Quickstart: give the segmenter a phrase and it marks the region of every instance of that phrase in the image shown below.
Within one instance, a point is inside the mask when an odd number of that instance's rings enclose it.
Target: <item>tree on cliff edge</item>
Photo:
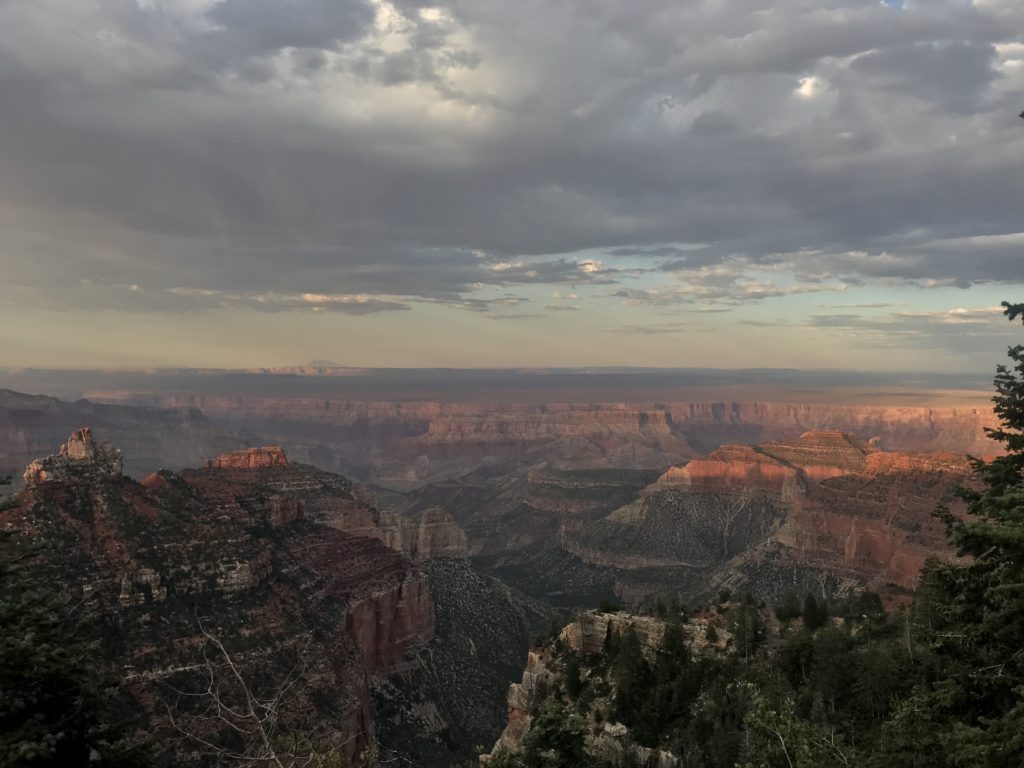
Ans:
[[[929,576],[937,586],[939,610],[930,636],[941,670],[934,681],[921,686],[898,709],[886,729],[884,753],[878,766],[977,766],[981,768],[1018,768],[1024,751],[1024,515],[1024,345],[1009,348],[1010,364],[996,367],[994,405],[1002,426],[988,431],[989,436],[1003,444],[1007,454],[988,462],[974,459],[973,466],[981,488],[961,491],[971,516],[959,520],[947,510],[939,511],[960,554],[972,558],[969,566],[941,565]],[[1010,322],[1024,317],[1024,304],[1003,304]]]

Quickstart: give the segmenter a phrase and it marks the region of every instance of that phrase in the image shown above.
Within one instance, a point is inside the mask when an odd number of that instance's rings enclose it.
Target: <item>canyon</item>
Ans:
[[[774,604],[786,589],[830,596],[864,588],[887,592],[912,590],[926,559],[952,557],[943,524],[932,514],[942,504],[961,511],[954,489],[970,482],[971,468],[965,457],[949,453],[886,452],[839,431],[813,431],[789,441],[775,441],[753,446],[725,445],[706,457],[667,471],[631,503],[598,520],[578,525],[562,525],[561,547],[589,564],[616,569],[616,593],[633,603],[652,593],[678,591],[689,599],[706,598],[717,589],[748,591]]]
[[[167,706],[188,721],[196,713],[174,691],[194,691],[213,637],[263,693],[302,669],[280,727],[311,721],[318,737],[343,746],[345,761],[372,755],[438,768],[471,758],[538,702],[509,717],[504,691],[526,666],[540,674],[542,658],[527,655],[532,641],[574,611],[614,602],[648,613],[657,605],[709,606],[723,594],[746,595],[772,606],[792,592],[834,600],[870,588],[890,607],[905,602],[928,558],[954,558],[933,509],[944,504],[961,513],[953,489],[972,480],[966,453],[993,454],[997,447],[984,433],[996,420],[988,409],[818,405],[761,402],[559,403],[386,402],[234,395],[92,393],[97,402],[0,392],[0,470],[20,477],[15,494],[0,501],[0,528],[13,534],[15,545],[41,547],[31,567],[39,584],[53,584],[94,623],[102,657],[137,705],[138,727],[168,734]],[[561,640],[587,654],[599,633],[622,632],[613,614],[591,613]],[[623,756],[621,735],[604,733],[599,752]],[[687,635],[694,650],[706,647],[697,616]],[[656,623],[636,616],[631,627],[645,638]],[[198,767],[203,759],[186,750],[173,758]]]
[[[157,733],[176,765],[213,765],[195,746],[216,741],[230,725],[201,715],[205,675],[218,675],[218,689],[231,689],[231,664],[257,697],[288,691],[275,712],[277,730],[337,746],[339,759],[353,763],[369,754],[404,754],[403,738],[411,731],[446,734],[431,743],[437,764],[473,752],[469,734],[492,733],[503,713],[498,684],[477,687],[482,673],[503,680],[521,664],[532,628],[550,621],[551,612],[474,571],[464,557],[464,535],[438,510],[408,521],[378,510],[372,493],[359,482],[291,461],[279,445],[220,454],[198,469],[160,470],[136,482],[122,473],[122,453],[83,428],[75,431],[57,453],[32,462],[25,471],[24,487],[0,507],[5,559],[20,551],[32,552],[24,569],[35,584],[55,586],[98,643],[97,663],[122,680],[123,691],[134,701],[138,729]],[[476,607],[493,613],[490,628],[462,620],[468,592]],[[456,668],[478,653],[490,662],[467,665],[481,671],[460,687]],[[479,711],[465,726],[461,714],[466,708]],[[380,728],[379,711],[389,711],[387,728]],[[423,680],[446,681],[430,688]]]
[[[660,469],[696,458],[725,444],[792,440],[807,431],[836,429],[887,450],[923,452],[940,451],[986,455],[998,450],[984,430],[997,424],[990,407],[978,406],[951,408],[816,404],[750,401],[698,401],[578,403],[485,403],[441,401],[357,401],[340,399],[111,391],[92,391],[88,396],[100,403],[200,412],[219,430],[281,444],[296,458],[396,491],[407,491],[486,467]]]
[[[247,444],[239,435],[216,427],[198,410],[191,408],[158,408],[98,403],[86,400],[67,401],[40,395],[31,395],[0,389],[0,476],[10,474],[20,477],[25,466],[34,459],[47,454],[73,431],[86,424],[105,440],[111,441],[124,451],[125,472],[140,478],[161,468],[175,468],[198,465],[210,457],[243,447]]]

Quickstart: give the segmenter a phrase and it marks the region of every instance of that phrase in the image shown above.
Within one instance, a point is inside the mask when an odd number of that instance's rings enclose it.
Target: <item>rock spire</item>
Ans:
[[[23,476],[26,486],[32,486],[51,481],[62,481],[85,474],[113,477],[121,476],[123,468],[123,459],[121,451],[112,447],[108,442],[100,443],[96,441],[90,428],[85,427],[72,433],[67,442],[61,446],[57,454],[33,461],[26,469]]]

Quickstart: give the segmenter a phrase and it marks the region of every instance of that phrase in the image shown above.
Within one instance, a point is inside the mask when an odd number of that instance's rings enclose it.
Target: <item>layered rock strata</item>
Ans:
[[[209,456],[244,447],[247,441],[231,430],[215,427],[199,410],[192,408],[162,408],[113,404],[99,404],[85,400],[68,402],[49,397],[22,394],[0,388],[0,476],[19,474],[36,457],[46,455],[82,425],[89,424],[97,441],[108,440],[125,452],[124,471],[138,478],[158,469],[200,465]]]
[[[283,449],[279,446],[265,446],[227,453],[207,462],[206,466],[210,468],[227,469],[255,469],[288,465],[287,458]]]
[[[383,540],[389,546],[404,553],[415,561],[439,558],[454,558],[463,559],[468,556],[467,533],[460,527],[452,516],[442,508],[433,506],[415,515],[405,516],[393,513],[384,513],[383,520],[384,533]]]
[[[123,469],[123,458],[121,452],[107,443],[96,443],[90,428],[84,428],[74,432],[66,443],[61,446],[58,454],[34,461],[27,467],[22,477],[27,487],[50,481],[66,481],[78,474],[95,474],[100,476],[115,477],[121,476]]]
[[[155,473],[140,483],[119,474],[118,452],[96,444],[88,430],[77,431],[59,453],[35,463],[28,483],[11,508],[0,511],[0,527],[13,535],[3,546],[40,552],[27,566],[41,587],[60,594],[90,619],[101,648],[97,661],[120,673],[126,690],[139,704],[140,724],[159,733],[168,726],[167,707],[196,723],[192,709],[176,692],[192,690],[205,669],[203,650],[216,636],[253,688],[288,690],[280,706],[280,728],[314,733],[350,763],[375,744],[374,714],[367,681],[394,669],[412,653],[427,646],[434,634],[434,610],[425,576],[404,555],[382,544],[383,534],[367,535],[377,510],[357,512],[359,490],[340,476],[286,463],[283,454],[271,449],[247,453],[244,461],[222,456],[205,469]],[[168,738],[159,740],[177,766],[193,763],[187,740]],[[337,504],[347,508],[339,518],[352,526],[318,524]],[[215,721],[198,735],[216,735]]]
[[[619,593],[634,600],[675,583],[685,593],[719,587],[750,588],[772,595],[788,586],[827,592],[860,586],[912,588],[927,557],[951,557],[943,526],[932,514],[937,505],[954,502],[954,488],[969,478],[970,468],[966,458],[946,453],[922,454],[887,452],[837,431],[808,432],[793,441],[774,441],[758,446],[724,446],[704,458],[669,470],[632,503],[595,522],[562,532],[562,547],[587,562],[620,570]]]
[[[482,467],[543,463],[557,469],[606,467],[663,469],[726,444],[789,441],[808,431],[840,430],[862,441],[873,441],[886,450],[917,451],[953,451],[985,456],[1000,449],[983,431],[998,424],[990,408],[930,408],[826,405],[761,402],[730,402],[487,404],[451,402],[378,402],[282,397],[227,397],[204,395],[137,395],[108,392],[95,394],[113,401],[196,408],[225,427],[251,429],[286,446],[290,453],[329,468],[337,468],[390,488],[406,490]]]

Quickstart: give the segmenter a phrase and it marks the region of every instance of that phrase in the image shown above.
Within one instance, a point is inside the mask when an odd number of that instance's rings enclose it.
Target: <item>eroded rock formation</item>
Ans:
[[[919,454],[884,451],[837,431],[808,432],[791,441],[775,441],[756,446],[724,446],[703,459],[669,470],[630,504],[599,520],[561,533],[564,549],[591,564],[619,569],[619,593],[633,600],[677,582],[686,590],[708,590],[712,584],[734,588],[750,588],[774,597],[787,585],[827,592],[858,586],[912,588],[927,557],[951,557],[943,526],[931,514],[939,504],[953,502],[953,487],[969,478],[968,460],[949,453]]]
[[[22,394],[0,388],[0,475],[20,474],[34,458],[47,455],[73,431],[86,424],[90,426],[97,442],[110,441],[124,452],[124,471],[138,478],[159,469],[201,465],[208,456],[244,447],[247,442],[230,430],[214,427],[200,411],[190,408],[163,408],[95,403],[85,400],[68,402],[49,397]]]
[[[466,558],[468,554],[467,538],[466,533],[449,513],[436,505],[413,515],[403,515],[385,512],[383,516],[384,540],[390,547],[403,552],[415,561],[439,558]]]
[[[26,486],[34,486],[44,482],[67,481],[77,476],[88,475],[119,477],[123,470],[123,460],[121,452],[107,443],[96,443],[90,428],[83,428],[73,432],[68,441],[61,446],[58,453],[32,462],[26,469],[23,475]]]
[[[859,441],[872,441],[885,450],[918,451],[950,451],[984,455],[997,451],[999,446],[987,438],[983,428],[997,425],[990,408],[918,408],[875,406],[845,406],[762,402],[556,403],[373,402],[276,397],[227,397],[207,395],[133,395],[107,392],[96,395],[123,402],[196,408],[225,427],[250,429],[285,446],[290,454],[319,465],[344,471],[386,487],[407,490],[484,467],[541,464],[556,470],[605,467],[663,469],[729,444],[791,441],[807,431],[840,430]]]
[[[374,743],[376,726],[367,682],[429,644],[434,634],[434,609],[425,576],[404,555],[384,545],[382,531],[366,535],[379,513],[360,502],[360,488],[343,477],[285,462],[283,454],[270,448],[221,458],[204,469],[154,473],[140,484],[120,474],[120,453],[95,442],[89,430],[79,430],[57,455],[32,463],[27,484],[11,508],[0,511],[0,527],[14,535],[4,546],[28,546],[41,553],[26,566],[39,584],[57,592],[91,619],[101,649],[96,661],[121,674],[126,689],[139,703],[140,725],[167,735],[167,707],[183,706],[175,692],[188,689],[202,673],[207,635],[219,638],[251,685],[289,685],[280,710],[282,727],[300,727],[342,750],[343,759],[352,760]],[[178,766],[193,760],[187,740],[160,739]],[[332,520],[336,505],[346,511]]]
[[[287,465],[288,461],[284,451],[280,446],[265,446],[227,453],[207,462],[207,467],[223,469],[256,469]]]
[[[508,712],[506,726],[491,752],[480,757],[481,764],[488,765],[498,754],[519,752],[539,710],[552,697],[566,699],[571,712],[584,716],[586,722],[585,751],[593,760],[618,765],[641,765],[653,768],[677,768],[684,763],[680,757],[666,750],[640,746],[625,724],[613,720],[614,677],[609,674],[605,656],[614,636],[633,631],[640,641],[642,650],[651,661],[664,644],[667,624],[655,618],[624,613],[604,613],[587,611],[579,614],[560,632],[558,641],[531,649],[520,681],[511,685],[507,694]],[[691,619],[682,626],[681,642],[693,653],[718,654],[727,651],[733,636],[724,630],[722,617],[716,616]],[[592,695],[574,701],[566,691],[566,658],[569,653],[576,654],[577,672],[585,681]],[[707,629],[713,623],[721,634],[713,645],[706,642]]]

